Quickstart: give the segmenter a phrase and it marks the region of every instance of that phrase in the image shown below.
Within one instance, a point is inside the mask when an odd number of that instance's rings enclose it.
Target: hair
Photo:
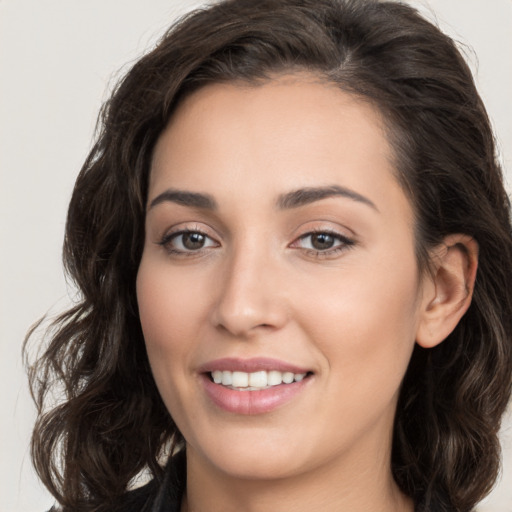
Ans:
[[[285,73],[306,72],[376,105],[386,118],[386,132],[394,152],[397,177],[414,208],[418,266],[427,270],[429,250],[450,233],[464,233],[474,238],[479,244],[479,267],[471,306],[447,340],[432,349],[415,348],[401,388],[393,431],[392,472],[401,490],[419,504],[441,511],[468,511],[491,490],[500,468],[499,425],[510,396],[512,379],[512,269],[512,235],[509,200],[504,188],[490,123],[468,67],[453,41],[409,6],[389,0],[228,0],[191,13],[169,28],[154,49],[141,58],[121,80],[100,115],[97,139],[77,179],[68,212],[63,256],[66,272],[79,289],[79,301],[52,323],[44,350],[28,371],[39,414],[32,441],[32,457],[39,476],[65,511],[112,511],[135,477],[145,469],[158,478],[162,472],[162,455],[183,439],[158,394],[150,369],[138,315],[135,282],[143,248],[146,199],[152,150],[181,99],[210,83],[239,82],[257,85]],[[55,388],[63,389],[64,399],[47,407]]]

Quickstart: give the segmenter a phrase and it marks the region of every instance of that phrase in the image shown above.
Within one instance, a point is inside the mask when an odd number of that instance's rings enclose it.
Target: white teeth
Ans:
[[[228,371],[223,371],[222,374],[222,385],[227,386],[232,385],[232,372]]]
[[[267,386],[267,372],[265,371],[258,371],[260,372],[250,373],[248,378],[250,387],[257,387],[261,388]]]
[[[245,372],[242,372],[236,371],[232,373],[232,386],[235,387],[248,387],[249,383],[249,374]]]
[[[293,382],[294,380],[294,374],[291,372],[286,372],[284,373],[283,374],[283,381],[285,384],[289,384]]]
[[[268,372],[267,373],[268,385],[271,386],[276,385],[280,385],[282,382],[282,372],[276,371],[270,371]]]
[[[217,371],[211,373],[212,378],[215,383],[232,388],[243,388],[247,390],[255,390],[262,389],[283,384],[289,384],[302,381],[306,375],[306,373],[295,374],[291,372],[269,371],[259,371],[250,373],[238,371]]]

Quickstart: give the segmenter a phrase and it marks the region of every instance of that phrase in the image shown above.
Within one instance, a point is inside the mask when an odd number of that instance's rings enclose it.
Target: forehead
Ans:
[[[372,104],[341,90],[335,85],[322,82],[309,75],[293,75],[279,77],[259,85],[235,83],[211,84],[197,91],[188,97],[179,105],[166,129],[158,141],[154,152],[150,182],[150,195],[168,187],[206,191],[221,196],[235,188],[250,195],[279,193],[286,189],[337,184],[378,198],[385,187],[393,186],[393,195],[402,193],[394,174],[392,149],[387,139],[381,114]]]

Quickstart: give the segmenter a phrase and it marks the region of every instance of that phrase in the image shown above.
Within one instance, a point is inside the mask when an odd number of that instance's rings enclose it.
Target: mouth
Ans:
[[[310,386],[313,381],[314,371],[270,358],[258,358],[248,359],[226,358],[210,362],[202,366],[199,370],[204,392],[209,401],[226,412],[245,415],[265,414],[297,400]]]
[[[254,372],[237,371],[223,370],[225,371],[217,370],[210,372],[206,372],[211,382],[232,390],[241,391],[256,391],[268,389],[278,386],[291,384],[295,382],[300,382],[312,375],[312,372],[306,372],[296,373],[288,371],[284,372],[277,370],[262,370]]]

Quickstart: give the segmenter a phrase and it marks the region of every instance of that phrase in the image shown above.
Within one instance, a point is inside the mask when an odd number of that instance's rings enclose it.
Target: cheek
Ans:
[[[303,329],[310,331],[310,338],[315,339],[318,348],[324,356],[325,364],[332,370],[331,375],[340,377],[340,383],[343,387],[342,393],[358,390],[357,396],[368,393],[369,398],[374,391],[392,396],[399,386],[407,367],[414,345],[418,314],[418,287],[415,261],[413,256],[410,261],[402,262],[399,269],[396,265],[385,266],[385,261],[374,267],[364,265],[347,268],[336,277],[325,276],[322,282],[316,281],[308,286],[303,282],[303,300],[300,306]]]
[[[194,285],[194,281],[183,277],[183,272],[171,272],[169,265],[143,257],[137,277],[137,296],[140,319],[149,358],[155,379],[159,388],[164,383],[166,390],[170,388],[171,379],[178,379],[190,368],[189,359],[193,342],[197,337],[197,332],[203,308],[201,302],[204,297]]]

